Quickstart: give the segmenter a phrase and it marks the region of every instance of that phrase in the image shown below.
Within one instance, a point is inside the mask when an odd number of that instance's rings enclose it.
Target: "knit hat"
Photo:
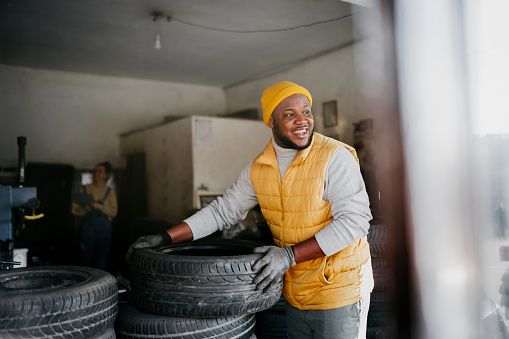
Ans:
[[[263,118],[266,125],[269,126],[268,123],[271,116],[274,110],[278,104],[286,98],[294,94],[301,94],[305,95],[308,99],[311,107],[312,103],[312,98],[308,90],[303,87],[291,82],[287,81],[282,81],[272,85],[265,89],[262,95],[261,101],[263,109]]]

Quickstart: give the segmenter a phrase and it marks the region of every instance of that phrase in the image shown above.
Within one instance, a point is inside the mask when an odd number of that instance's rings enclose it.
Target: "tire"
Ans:
[[[132,299],[135,305],[146,311],[161,314],[180,317],[219,317],[248,314],[257,312],[270,308],[280,299],[282,288],[282,281],[265,292],[255,290],[256,286],[252,281],[258,272],[252,270],[251,266],[264,255],[252,253],[254,247],[265,245],[257,242],[242,240],[221,239],[221,240],[199,241],[177,244],[155,250],[139,250],[134,252],[131,261],[131,279]]]
[[[256,313],[256,320],[255,333],[259,339],[266,339],[287,338],[288,336],[287,330],[286,311],[286,301],[282,295],[280,299],[276,304],[270,308],[261,312]]]
[[[139,338],[144,339],[152,338],[165,339],[186,339],[203,338],[226,339],[247,339],[252,337],[254,331],[255,321],[255,315],[253,314],[239,316],[212,318],[207,319],[174,317],[144,312],[138,309],[130,302],[120,305],[119,313],[115,322],[115,329],[117,338],[124,339],[135,339]]]
[[[116,337],[113,327],[109,327],[107,330],[99,335],[92,338],[89,339],[115,339]]]
[[[255,331],[257,338],[262,339],[288,338],[286,317],[285,313],[259,312],[261,313],[256,313],[256,326]]]
[[[387,226],[383,225],[379,225],[373,224],[375,225],[371,225],[367,236],[368,242],[370,246],[370,250],[372,258],[376,259],[377,258],[387,258],[389,251],[389,242]]]
[[[372,266],[374,274],[376,272],[378,272],[383,273],[389,275],[391,271],[390,270],[389,262],[388,259],[372,258]]]
[[[87,267],[69,266],[45,266],[39,267],[20,268],[0,272],[0,338],[4,339],[19,338],[93,338],[104,333],[113,325],[118,309],[118,289],[114,276],[102,270]]]
[[[391,278],[393,274],[388,257],[389,257],[390,242],[388,226],[383,224],[371,224],[368,236],[368,240],[372,258],[373,276],[375,283],[373,291],[370,300],[370,306],[367,321],[367,339],[379,339],[378,333],[391,324],[391,311],[392,289]]]

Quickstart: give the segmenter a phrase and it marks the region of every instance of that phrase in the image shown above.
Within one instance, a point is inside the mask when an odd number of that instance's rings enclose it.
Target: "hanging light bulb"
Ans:
[[[161,49],[161,44],[160,35],[158,32],[156,35],[154,47],[156,49]]]
[[[156,29],[157,31],[154,44],[154,48],[159,50],[162,47],[161,42],[160,32],[159,23],[159,19],[164,18],[165,18],[168,23],[171,19],[171,17],[169,16],[167,16],[160,12],[154,12],[152,13],[153,17],[153,20],[156,24]]]
[[[154,46],[155,49],[161,49],[160,30],[159,26],[159,22],[158,20],[164,15],[160,12],[154,12],[153,15],[153,20],[156,24],[156,36]]]

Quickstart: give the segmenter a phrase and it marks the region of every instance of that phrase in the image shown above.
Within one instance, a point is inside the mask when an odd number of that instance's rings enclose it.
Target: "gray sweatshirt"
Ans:
[[[326,227],[315,235],[317,242],[324,253],[328,256],[336,253],[364,236],[368,233],[369,223],[372,217],[369,207],[369,200],[357,162],[347,148],[340,147],[333,155],[327,167],[324,184],[325,188],[323,199],[330,202],[333,221]],[[247,216],[248,211],[258,204],[255,192],[250,179],[250,173],[251,161],[242,171],[239,178],[228,188],[223,196],[218,198],[192,216],[184,220],[192,230],[194,240],[202,238],[216,231],[229,228]],[[281,148],[272,140],[276,155],[282,181],[287,168],[297,154],[297,150]]]

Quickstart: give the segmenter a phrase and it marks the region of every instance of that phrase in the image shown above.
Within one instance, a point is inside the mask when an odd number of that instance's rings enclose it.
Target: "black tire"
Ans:
[[[373,292],[379,292],[388,291],[388,292],[392,290],[394,284],[391,284],[391,278],[389,274],[386,272],[387,271],[374,269],[373,272],[373,276],[375,283],[374,287]]]
[[[255,290],[256,285],[252,282],[257,273],[250,267],[264,255],[252,253],[253,248],[264,245],[253,241],[224,239],[176,244],[156,250],[139,250],[134,252],[131,261],[131,279],[132,299],[135,305],[146,311],[161,314],[180,317],[220,317],[253,313],[267,309],[274,305],[280,299],[282,288],[282,281],[274,286],[269,290],[264,292]]]
[[[383,329],[388,327],[391,322],[391,311],[392,289],[391,278],[394,272],[390,265],[389,258],[388,260],[390,247],[389,230],[388,226],[384,224],[371,224],[368,237],[372,259],[373,275],[375,283],[373,291],[371,295],[370,305],[367,322],[367,339],[379,339],[378,333]]]
[[[185,339],[204,338],[227,339],[246,339],[251,338],[254,332],[255,320],[255,314],[237,316],[204,319],[175,317],[143,312],[145,311],[138,310],[131,302],[120,304],[119,312],[115,324],[115,331],[118,339],[135,339],[139,338],[144,339],[152,338],[169,339]]]
[[[386,225],[380,225],[375,224],[371,225],[367,236],[368,242],[370,246],[370,250],[372,258],[387,258],[388,254],[389,244],[388,231]]]
[[[279,300],[273,306],[268,309],[263,311],[264,312],[278,313],[282,313],[286,314],[286,301],[283,295],[281,295]]]
[[[114,276],[102,270],[87,267],[67,266],[45,266],[39,267],[20,268],[0,272],[0,338],[92,338],[105,332],[113,325],[118,309],[118,289]]]
[[[389,262],[388,259],[372,258],[372,264],[373,272],[379,273],[383,273],[389,275],[391,271],[390,270]]]
[[[116,337],[115,332],[113,328],[114,327],[109,327],[106,331],[90,339],[115,339]]]
[[[286,311],[286,301],[282,295],[279,300],[275,305],[268,309],[261,312],[256,313],[256,320],[255,333],[259,339],[264,339],[287,338],[288,336],[287,332]]]
[[[376,333],[376,339],[391,339],[395,338],[391,333],[391,331],[386,328],[381,328],[383,329],[379,329]]]
[[[263,339],[286,338],[288,337],[287,329],[286,313],[278,313],[266,312],[262,312],[256,313],[256,322],[255,333],[258,339]]]
[[[115,263],[123,277],[130,279],[129,265],[125,260],[125,255],[129,248],[139,237],[148,235],[159,234],[172,227],[173,225],[164,220],[144,217],[140,217],[129,223],[120,229],[122,229],[116,248],[112,248],[112,252],[114,257]],[[112,243],[113,246],[116,243]]]

